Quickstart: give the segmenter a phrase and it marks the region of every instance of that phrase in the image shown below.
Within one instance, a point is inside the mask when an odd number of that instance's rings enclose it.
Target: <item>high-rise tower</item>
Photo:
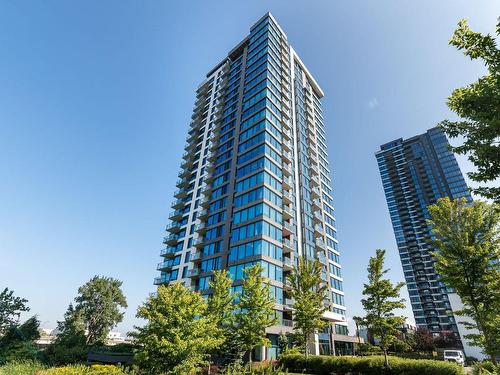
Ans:
[[[267,14],[250,29],[250,34],[210,71],[197,90],[195,106],[190,125],[172,212],[164,243],[168,246],[161,253],[165,260],[157,265],[162,275],[154,280],[156,285],[179,281],[204,295],[210,293],[208,285],[213,269],[228,269],[234,282],[233,290],[240,291],[244,269],[259,262],[271,284],[271,291],[276,301],[275,308],[280,324],[267,330],[274,348],[255,354],[259,359],[275,357],[278,333],[291,331],[293,302],[290,298],[286,277],[299,257],[319,260],[323,265],[323,279],[329,286],[328,298],[323,302],[329,307],[324,317],[332,323],[329,329],[319,335],[316,348],[323,352],[331,352],[334,340],[340,341],[347,333],[344,299],[329,168],[321,101],[323,92],[289,43],[286,36],[271,14]]]
[[[467,354],[477,356],[477,348],[471,349],[462,338],[465,332],[462,325],[458,325],[454,312],[461,308],[460,300],[454,291],[445,287],[434,267],[434,261],[431,253],[433,249],[428,242],[431,238],[431,230],[426,221],[430,217],[427,207],[443,197],[454,199],[464,197],[469,201],[473,201],[454,155],[449,149],[449,144],[445,135],[439,128],[432,128],[423,134],[415,136],[406,140],[398,139],[382,145],[376,156],[405,277],[412,307],[417,327],[429,330],[435,336],[440,336],[449,341],[448,346],[465,347]]]

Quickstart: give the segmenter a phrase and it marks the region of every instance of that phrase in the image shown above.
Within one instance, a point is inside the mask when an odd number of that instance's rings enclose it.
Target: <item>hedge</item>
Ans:
[[[344,375],[348,374],[355,375],[379,375],[383,374],[414,375],[465,375],[464,369],[460,366],[456,364],[448,362],[432,360],[424,360],[406,359],[390,356],[389,361],[390,369],[384,369],[384,356],[360,357],[332,356],[308,356],[307,367],[304,355],[285,355],[281,357],[280,362],[284,368],[291,372],[302,372],[305,368],[308,373],[320,375],[331,375],[329,374]]]

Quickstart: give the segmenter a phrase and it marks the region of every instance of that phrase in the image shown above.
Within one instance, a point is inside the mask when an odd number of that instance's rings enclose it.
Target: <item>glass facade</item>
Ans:
[[[228,269],[233,280],[233,290],[241,289],[244,268],[259,263],[263,268],[263,275],[270,280],[272,293],[276,300],[276,314],[280,320],[279,326],[269,328],[270,335],[291,329],[293,303],[285,280],[298,258],[318,259],[323,266],[322,279],[330,288],[325,304],[329,312],[326,318],[340,326],[346,326],[340,259],[336,230],[325,131],[321,101],[323,92],[288,42],[287,37],[271,15],[267,14],[252,27],[248,36],[230,52],[226,58],[207,74],[207,78],[199,87],[180,172],[178,186],[165,242],[168,246],[161,252],[165,260],[157,266],[161,273],[154,284],[181,282],[204,295],[210,293],[208,285],[213,269]],[[178,265],[169,264],[176,256],[181,260]],[[179,273],[173,272],[188,266],[188,271]]]
[[[432,249],[427,241],[431,238],[431,230],[426,221],[429,217],[427,207],[443,197],[454,199],[464,197],[468,200],[472,200],[454,155],[448,148],[449,144],[443,132],[438,128],[432,128],[425,133],[406,140],[400,139],[384,144],[376,155],[385,194],[410,298],[411,305],[417,326],[427,329],[436,336],[448,334],[455,336],[457,343],[460,347],[460,337],[449,297],[449,292],[434,269],[434,261],[431,255]]]

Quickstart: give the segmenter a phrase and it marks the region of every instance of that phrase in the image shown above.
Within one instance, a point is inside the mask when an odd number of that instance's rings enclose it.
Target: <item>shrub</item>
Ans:
[[[319,375],[328,375],[332,373],[339,375],[345,375],[349,373],[353,375],[361,374],[366,375],[394,374],[415,375],[465,375],[463,368],[455,364],[441,361],[429,360],[422,360],[406,359],[395,357],[390,357],[390,369],[384,373],[384,359],[382,356],[362,357],[344,357],[322,356],[312,356],[308,357],[307,364],[304,355],[284,355],[281,359],[281,364],[288,370],[294,372],[301,372],[305,369],[311,373]]]
[[[15,361],[6,364],[0,367],[0,375],[35,375],[45,368],[41,363],[34,361]]]
[[[494,364],[490,361],[484,361],[482,362],[478,362],[474,363],[473,368],[473,375],[493,375],[500,374],[500,365],[496,365]]]
[[[116,366],[110,365],[94,365],[90,366],[80,365],[71,365],[73,366],[56,367],[50,368],[40,372],[36,375],[119,375],[132,374]]]

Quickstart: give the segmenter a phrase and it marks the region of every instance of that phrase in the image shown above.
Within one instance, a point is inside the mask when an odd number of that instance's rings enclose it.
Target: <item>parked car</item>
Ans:
[[[445,350],[444,353],[444,360],[454,362],[463,366],[464,366],[465,362],[465,357],[464,353],[460,350]]]

